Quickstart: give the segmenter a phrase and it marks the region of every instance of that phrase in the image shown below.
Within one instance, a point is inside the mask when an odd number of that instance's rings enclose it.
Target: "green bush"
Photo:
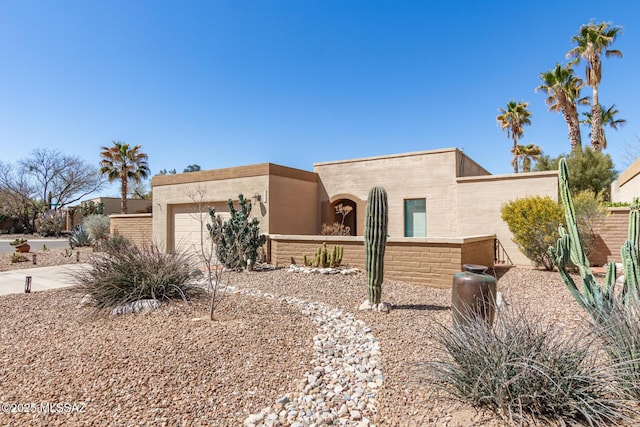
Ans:
[[[629,202],[603,202],[603,206],[611,208],[612,207],[630,207],[631,203]]]
[[[561,158],[566,158],[567,166],[573,172],[569,178],[569,187],[572,194],[585,190],[591,190],[596,194],[603,194],[604,198],[608,200],[610,193],[610,185],[617,177],[617,173],[610,154],[606,154],[602,152],[597,152],[586,146],[583,150],[574,150],[568,155],[562,154],[557,157],[552,159],[548,156],[544,155],[539,159],[534,170],[538,171],[549,170],[557,170],[559,162]]]
[[[547,251],[550,246],[554,245],[559,237],[558,228],[563,222],[563,210],[557,202],[548,197],[533,196],[533,197],[521,198],[504,204],[501,209],[502,218],[507,224],[514,237],[513,239],[523,253],[537,266],[542,266],[549,271],[554,267],[550,256]]]
[[[474,405],[487,407],[506,416],[520,425],[547,425],[555,421],[562,425],[584,423],[591,425],[603,425],[628,422],[633,413],[627,397],[611,379],[610,372],[594,357],[593,340],[587,335],[568,335],[566,330],[546,326],[543,321],[543,314],[532,316],[524,310],[507,307],[498,313],[495,325],[490,325],[480,319],[471,319],[463,325],[457,327],[441,325],[434,328],[432,336],[444,353],[442,359],[429,364],[429,371],[441,388],[456,398]]]
[[[259,225],[259,220],[255,217],[250,220],[251,212],[251,202],[240,193],[238,197],[239,210],[235,208],[231,199],[227,200],[231,217],[223,222],[220,216],[216,214],[215,209],[210,209],[211,224],[207,224],[207,228],[212,239],[216,246],[216,254],[218,259],[225,267],[236,270],[250,268],[258,259],[258,251],[266,241],[266,235],[260,234]]]
[[[36,231],[42,236],[59,236],[64,228],[65,222],[65,218],[61,210],[49,210],[39,215],[35,222]]]
[[[94,299],[96,309],[113,308],[127,303],[144,299],[170,300],[175,299],[190,299],[204,292],[203,288],[193,285],[192,274],[196,269],[192,258],[188,254],[162,252],[156,247],[142,249],[122,238],[106,240],[102,245],[105,254],[90,258],[91,268],[82,270],[73,274],[80,284],[75,290],[84,295],[88,294]]]
[[[109,237],[110,229],[110,219],[106,216],[98,214],[93,214],[86,217],[82,220],[82,224],[86,230],[90,238],[95,242],[99,242],[104,240]]]

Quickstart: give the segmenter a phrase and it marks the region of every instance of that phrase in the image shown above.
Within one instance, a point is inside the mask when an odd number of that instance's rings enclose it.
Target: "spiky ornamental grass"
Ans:
[[[606,321],[598,320],[592,320],[591,325],[595,333],[601,341],[604,350],[608,357],[611,368],[619,385],[633,398],[640,399],[640,308],[636,303],[626,304],[616,301],[610,311],[606,316]]]
[[[439,381],[438,385],[455,398],[475,405],[489,408],[520,424],[554,421],[564,423],[584,424],[598,426],[613,423],[627,423],[635,413],[630,407],[627,396],[613,379],[613,373],[595,360],[592,336],[573,334],[567,335],[559,330],[543,326],[542,315],[532,316],[523,309],[506,308],[501,310],[494,327],[478,319],[469,319],[466,325],[459,327],[440,325],[434,328],[433,337],[443,351],[443,359],[429,364],[430,373]]]
[[[202,288],[193,284],[195,267],[194,259],[190,255],[181,253],[163,253],[155,245],[143,249],[121,238],[106,241],[102,246],[104,253],[90,259],[91,268],[82,270],[73,274],[80,285],[75,289],[84,295],[89,294],[94,300],[96,309],[107,309],[143,299],[154,299],[163,300],[180,299],[187,300],[200,295],[204,292]]]

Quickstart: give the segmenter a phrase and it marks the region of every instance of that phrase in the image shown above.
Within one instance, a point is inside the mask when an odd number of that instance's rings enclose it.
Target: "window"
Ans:
[[[426,199],[405,199],[405,237],[426,237]]]

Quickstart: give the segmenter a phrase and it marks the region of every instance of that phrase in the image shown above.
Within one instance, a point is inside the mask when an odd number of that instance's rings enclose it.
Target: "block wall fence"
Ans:
[[[125,237],[140,247],[147,247],[152,244],[152,213],[146,214],[113,214],[109,216],[110,220],[110,233],[113,235],[117,234]]]
[[[626,240],[628,236],[629,215],[630,211],[630,207],[620,207],[618,208],[609,208],[609,216],[605,219],[604,224],[595,230],[598,234],[593,253],[589,257],[589,261],[594,265],[603,265],[609,262],[621,262],[621,256],[620,249]]]
[[[388,238],[385,252],[384,277],[386,278],[439,288],[451,288],[453,275],[462,270],[463,264],[478,264],[492,267],[494,262],[494,244],[495,236],[474,236],[474,237],[443,239],[421,238]],[[312,256],[325,241],[329,250],[335,245],[343,246],[343,257],[342,264],[364,269],[364,238],[360,236],[311,236],[289,235],[270,235],[268,242],[268,254],[272,264],[283,267],[292,264],[303,265],[303,255]]]
[[[385,254],[385,278],[440,288],[450,288],[453,274],[462,270],[463,264],[478,264],[490,267],[494,264],[494,245],[495,235],[458,238],[388,238]],[[267,254],[268,262],[281,267],[294,263],[302,266],[304,255],[312,256],[320,245],[325,241],[330,249],[336,244],[343,246],[343,263],[360,269],[364,269],[364,241],[362,236],[270,235],[267,242]],[[629,208],[609,208],[610,213],[603,226],[598,229],[598,237],[594,253],[589,257],[592,265],[603,265],[610,261],[620,262],[620,249],[627,237]],[[111,233],[123,235],[139,245],[149,245],[152,240],[152,214],[110,215],[111,225]]]

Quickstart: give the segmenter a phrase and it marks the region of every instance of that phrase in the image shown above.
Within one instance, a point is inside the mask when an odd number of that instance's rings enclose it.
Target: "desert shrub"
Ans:
[[[106,240],[96,243],[96,249],[100,251],[111,251],[126,250],[126,246],[133,245],[133,243],[123,236],[118,234],[108,236]]]
[[[72,232],[69,237],[69,243],[71,248],[80,247],[90,246],[92,241],[84,225],[80,224],[81,225],[76,226]]]
[[[266,241],[266,235],[260,234],[259,225],[259,220],[255,217],[249,220],[251,212],[251,202],[239,193],[239,209],[235,208],[231,199],[227,200],[231,216],[228,220],[223,222],[220,216],[216,214],[215,209],[211,208],[209,212],[211,223],[206,225],[212,239],[216,246],[216,254],[218,259],[225,267],[237,270],[246,268],[258,260],[259,249]]]
[[[335,222],[331,224],[323,223],[320,234],[322,235],[337,236],[351,236],[351,230],[349,226],[346,226],[338,222]]]
[[[616,300],[611,311],[604,317],[592,321],[592,327],[599,338],[608,357],[617,381],[630,395],[636,399],[640,398],[640,307],[633,303],[625,305]]]
[[[588,258],[594,251],[598,234],[596,230],[603,225],[608,213],[608,209],[604,206],[601,195],[597,195],[591,190],[584,190],[577,193],[572,196],[578,229],[585,253]]]
[[[559,237],[558,228],[563,222],[563,211],[559,204],[549,197],[534,196],[519,199],[504,204],[501,209],[502,218],[507,224],[514,237],[513,239],[522,252],[526,256],[537,266],[542,266],[549,271],[553,268],[552,260],[548,252],[548,248],[554,245]]]
[[[347,236],[351,235],[351,229],[349,226],[345,226],[344,223],[346,218],[352,211],[354,207],[347,205],[343,205],[343,203],[338,203],[334,208],[336,215],[340,217],[340,222],[337,221],[331,224],[325,223],[322,224],[321,235]]]
[[[38,216],[35,222],[36,231],[42,236],[59,236],[64,228],[65,222],[65,218],[61,210],[48,210]]]
[[[110,219],[106,216],[97,214],[93,214],[86,217],[82,220],[82,224],[85,228],[91,239],[95,242],[99,242],[104,240],[109,237],[110,229]]]
[[[430,372],[436,379],[440,387],[453,396],[474,405],[487,407],[506,416],[521,425],[538,425],[557,420],[562,425],[568,422],[595,425],[628,422],[632,412],[624,395],[611,380],[610,372],[594,358],[593,341],[589,335],[567,334],[564,330],[543,325],[543,315],[533,316],[521,308],[516,309],[508,307],[500,311],[493,326],[479,319],[472,319],[458,327],[441,325],[434,328],[433,337],[444,353],[442,359],[429,364]]]
[[[92,268],[82,270],[73,274],[80,284],[76,289],[79,293],[92,295],[97,309],[112,308],[127,303],[143,299],[169,300],[174,299],[189,299],[202,293],[204,289],[193,284],[192,272],[196,270],[193,259],[187,254],[179,253],[164,253],[154,246],[150,248],[141,248],[119,237],[118,239],[107,239],[102,245],[103,255],[90,258],[89,262]]]
[[[21,254],[17,253],[13,253],[11,256],[11,263],[15,263],[26,262],[28,261],[28,258],[25,256]]]

